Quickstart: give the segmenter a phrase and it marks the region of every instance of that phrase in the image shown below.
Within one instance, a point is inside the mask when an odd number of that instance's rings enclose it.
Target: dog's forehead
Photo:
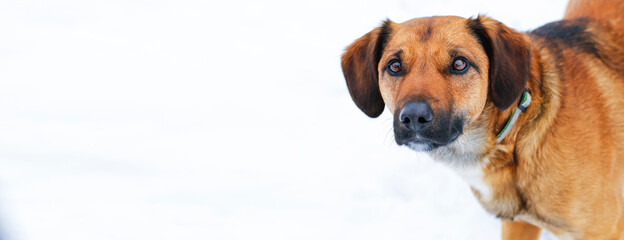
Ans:
[[[481,49],[481,45],[468,26],[469,19],[453,16],[437,16],[435,17],[417,18],[395,25],[392,29],[392,33],[384,51],[384,56],[382,59],[390,58],[400,52],[404,62],[412,62],[417,58],[426,57],[430,61],[438,60],[441,63],[447,60],[454,53],[459,53],[467,57],[475,57]]]
[[[421,45],[433,41],[439,43],[441,42],[452,41],[459,38],[468,37],[471,35],[467,25],[467,19],[455,16],[434,16],[436,17],[416,18],[399,24],[393,29],[394,33],[390,42],[397,44],[416,44]]]

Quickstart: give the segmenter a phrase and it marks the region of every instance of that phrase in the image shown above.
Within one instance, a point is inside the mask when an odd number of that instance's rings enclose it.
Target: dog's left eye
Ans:
[[[469,65],[468,60],[464,57],[458,57],[454,59],[451,65],[451,72],[454,74],[462,74],[466,73],[469,67]]]
[[[402,67],[401,61],[397,59],[394,59],[389,62],[386,68],[387,68],[388,72],[391,76],[399,76],[401,75]]]

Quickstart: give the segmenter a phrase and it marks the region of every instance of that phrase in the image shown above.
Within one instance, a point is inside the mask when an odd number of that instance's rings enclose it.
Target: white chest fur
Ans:
[[[431,152],[431,157],[444,163],[456,172],[460,176],[475,190],[481,195],[481,201],[489,201],[492,196],[492,192],[490,186],[484,182],[483,175],[482,166],[488,163],[488,159],[483,159],[479,157],[484,150],[483,148],[486,137],[486,130],[479,128],[468,128],[466,132],[459,137],[456,141],[449,145]]]
[[[491,198],[491,190],[490,186],[486,184],[483,178],[483,172],[480,164],[475,164],[471,166],[463,166],[454,168],[455,172],[465,180],[472,188],[478,192],[481,196],[482,201],[489,201]]]

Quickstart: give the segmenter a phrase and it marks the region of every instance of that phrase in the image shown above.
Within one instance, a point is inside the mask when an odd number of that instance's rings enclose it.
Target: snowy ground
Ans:
[[[440,15],[474,16],[483,12],[517,29],[527,30],[562,17],[566,1],[471,1],[459,0],[437,1],[180,1],[121,0],[93,1],[65,0],[51,1],[0,1],[0,227],[4,240],[75,239],[359,239],[499,239],[500,222],[483,211],[466,186],[454,173],[422,155],[395,146],[391,132],[391,117],[387,112],[376,120],[365,117],[349,99],[338,59],[346,46],[387,18],[400,22],[419,16]]]

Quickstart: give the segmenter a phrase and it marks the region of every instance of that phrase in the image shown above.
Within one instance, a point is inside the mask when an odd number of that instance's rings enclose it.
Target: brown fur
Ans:
[[[502,226],[502,239],[529,240],[538,239],[541,233],[541,229],[531,224],[525,222],[517,221],[503,221]]]
[[[429,152],[432,157],[460,170],[472,166],[479,170],[479,178],[488,188],[473,186],[473,192],[486,210],[503,219],[503,239],[537,239],[542,227],[563,238],[578,239],[624,239],[624,208],[623,189],[624,171],[624,20],[624,1],[610,0],[571,0],[563,21],[552,23],[525,34],[519,33],[490,18],[463,19],[456,17],[437,17],[416,19],[400,24],[388,21],[381,27],[372,31],[348,47],[341,61],[351,95],[358,106],[370,116],[379,116],[385,105],[394,114],[408,101],[425,98],[435,109],[449,112],[451,116],[464,116],[463,134],[454,142]],[[496,136],[511,114],[525,88],[532,92],[532,103],[501,143],[496,144]],[[448,74],[447,69],[455,53],[465,56],[474,66],[464,75]],[[388,61],[398,57],[402,60],[405,71],[398,77],[389,76],[384,70]]]

